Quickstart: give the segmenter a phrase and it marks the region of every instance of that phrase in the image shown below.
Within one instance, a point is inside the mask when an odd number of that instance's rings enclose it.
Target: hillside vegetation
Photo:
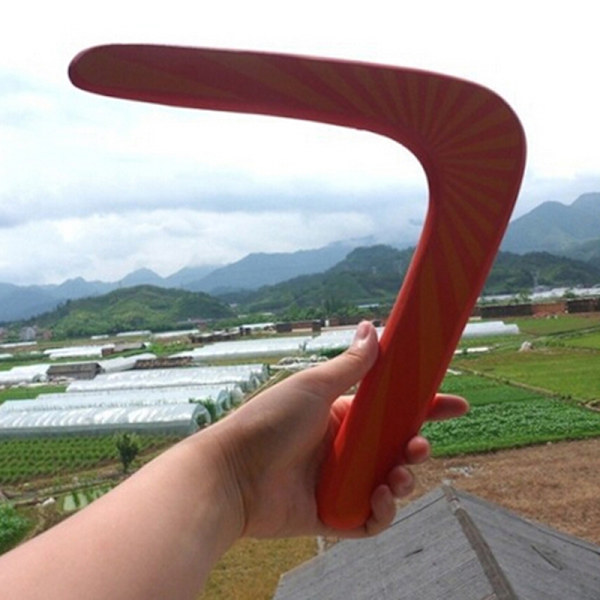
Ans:
[[[516,293],[530,291],[535,287],[542,286],[551,288],[556,287],[591,286],[600,283],[600,268],[594,265],[582,261],[560,256],[555,256],[546,252],[533,252],[521,255],[501,251],[498,255],[484,287],[484,292],[488,294]]]
[[[181,326],[182,322],[198,319],[209,320],[225,318],[233,316],[231,309],[221,301],[206,294],[145,285],[117,290],[101,296],[70,301],[32,321],[41,327],[51,329],[55,338],[73,338],[105,333],[112,334],[124,331],[141,330],[163,331]]]
[[[398,250],[386,245],[356,248],[343,260],[323,273],[302,276],[271,286],[265,286],[255,292],[228,296],[228,300],[235,300],[241,304],[247,312],[274,311],[283,311],[288,317],[302,316],[311,317],[339,314],[346,314],[359,304],[391,304],[395,298],[411,258],[413,250]]]
[[[276,319],[289,320],[363,314],[361,305],[370,305],[383,317],[395,300],[413,255],[414,249],[399,250],[387,245],[355,248],[346,258],[323,273],[303,275],[275,285],[262,287],[258,290],[224,294],[217,298],[201,293],[145,285],[117,290],[104,295],[65,302],[56,309],[30,321],[45,329],[51,329],[55,338],[62,339],[142,329],[160,331],[181,327],[182,323],[196,319],[230,321],[242,313],[249,319],[271,312]],[[600,283],[600,269],[588,263],[545,253],[531,253],[523,255],[500,252],[484,287],[484,294],[529,294],[535,286],[559,287],[590,286]],[[235,313],[229,305],[236,305]]]
[[[299,313],[306,317],[330,315],[335,311],[343,313],[360,304],[379,304],[383,306],[393,302],[401,285],[411,260],[414,249],[400,250],[384,245],[354,249],[345,259],[324,273],[299,277],[273,286],[266,286],[255,292],[228,295],[226,300],[239,303],[247,312],[274,311],[285,311],[290,317]],[[535,286],[559,287],[590,286],[600,283],[600,269],[588,263],[544,253],[532,253],[521,255],[500,251],[483,290],[487,294],[529,294]]]
[[[511,222],[502,243],[502,249],[521,254],[529,252],[537,252],[544,251],[571,257],[577,257],[582,244],[592,244],[596,249],[600,249],[600,192],[582,194],[575,201],[568,205],[552,201],[542,203],[528,213]]]

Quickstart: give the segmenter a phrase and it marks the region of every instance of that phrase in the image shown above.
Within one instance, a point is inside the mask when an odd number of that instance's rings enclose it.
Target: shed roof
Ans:
[[[447,486],[442,486],[398,512],[392,526],[377,537],[361,540],[349,540],[338,543],[323,554],[282,576],[274,600],[303,600],[310,598],[357,600],[376,598],[380,600],[459,600],[511,600],[515,599],[540,600],[598,600],[600,587],[600,547],[520,517],[498,506]]]

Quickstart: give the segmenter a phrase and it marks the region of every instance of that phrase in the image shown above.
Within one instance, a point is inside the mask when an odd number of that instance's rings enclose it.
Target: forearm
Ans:
[[[0,589],[10,597],[18,598],[105,599],[194,598],[215,562],[240,534],[243,528],[241,515],[236,508],[236,489],[231,483],[219,446],[207,430],[173,447],[112,491],[64,522],[0,559]]]

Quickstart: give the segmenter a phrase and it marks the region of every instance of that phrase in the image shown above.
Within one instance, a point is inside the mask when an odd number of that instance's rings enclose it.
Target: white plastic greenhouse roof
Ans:
[[[242,394],[241,389],[232,383],[224,386],[194,386],[166,388],[119,390],[41,394],[35,399],[27,400],[6,400],[0,407],[0,412],[31,411],[62,410],[80,408],[119,407],[132,406],[143,406],[187,403],[191,400],[204,400],[209,399],[217,402],[229,400],[231,393]]]
[[[98,362],[103,370],[103,371],[108,373],[127,370],[133,368],[135,364],[138,360],[148,360],[155,359],[156,355],[152,353],[142,353],[125,357],[117,357],[104,359]]]
[[[115,344],[106,344],[103,345],[68,346],[59,348],[51,348],[44,351],[44,354],[52,360],[55,360],[65,358],[102,357],[102,351],[107,348],[113,348]]]
[[[116,430],[125,428],[172,431],[190,432],[197,428],[198,417],[210,421],[210,417],[205,407],[199,404],[186,403],[177,404],[121,407],[106,407],[35,411],[13,411],[0,409],[0,431],[5,434],[34,433],[43,431],[47,433],[54,431],[59,432],[77,432],[109,430]]]
[[[156,333],[153,333],[152,336],[153,339],[166,339],[174,337],[178,337],[196,334],[200,331],[196,328],[192,329],[180,330],[175,330]]]
[[[508,325],[501,321],[484,321],[480,322],[468,322],[463,332],[463,337],[488,336],[496,335],[519,334],[519,329],[516,324],[508,324]]]
[[[33,364],[35,365],[17,366],[13,367],[9,370],[5,371],[0,371],[0,385],[12,385],[22,383],[32,383],[38,381],[45,381],[47,371],[50,365],[48,364]]]
[[[269,356],[295,356],[306,353],[310,354],[333,349],[345,349],[352,343],[356,328],[327,330],[316,336],[297,336],[275,337],[247,340],[239,340],[211,343],[193,350],[179,353],[173,356],[180,357],[190,357],[195,360],[202,361],[221,359],[242,359],[263,358]],[[463,332],[463,337],[515,334],[520,333],[516,324],[507,325],[500,321],[469,322]],[[378,334],[380,338],[384,329],[378,327]]]
[[[309,353],[316,353],[324,350],[343,349],[348,348],[352,342],[357,328],[350,328],[348,329],[335,329],[323,332],[320,335],[310,339],[306,345],[305,351]],[[384,328],[377,328],[378,337],[380,338]]]
[[[181,352],[173,355],[177,357],[190,357],[195,360],[207,360],[235,358],[260,358],[268,356],[284,356],[301,352],[305,345],[311,338],[307,336],[272,337],[258,339],[226,341],[208,344],[190,351]]]
[[[260,364],[240,365],[157,369],[148,369],[101,374],[90,380],[75,380],[67,388],[68,392],[80,391],[107,390],[142,389],[162,387],[216,385],[231,383],[246,384],[256,379],[264,380],[267,376],[266,366]]]
[[[308,352],[317,352],[325,349],[344,348],[349,346],[354,337],[355,328],[326,331],[314,337],[309,335],[299,336],[272,337],[247,340],[237,340],[211,343],[193,350],[176,354],[177,357],[190,357],[196,360],[237,359],[263,358],[269,356],[293,356]]]

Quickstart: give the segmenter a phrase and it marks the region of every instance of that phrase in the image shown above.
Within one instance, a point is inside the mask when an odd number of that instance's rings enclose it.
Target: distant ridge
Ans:
[[[167,277],[162,277],[150,269],[144,268],[133,271],[117,282],[87,281],[80,277],[69,279],[60,284],[21,286],[0,282],[0,323],[4,323],[26,319],[52,310],[64,301],[99,296],[118,289],[144,285],[215,294],[247,289],[252,290],[267,284],[274,284],[304,274],[310,274],[324,271],[343,259],[352,249],[370,241],[366,238],[335,242],[322,248],[286,253],[253,253],[229,265],[215,266],[185,267]]]
[[[246,312],[275,311],[285,310],[292,306],[302,309],[326,307],[356,306],[360,304],[391,304],[395,299],[411,260],[414,249],[399,250],[383,244],[375,246],[356,248],[342,261],[323,273],[302,276],[251,292],[229,295],[227,300],[239,303]],[[542,252],[519,255],[515,253],[499,252],[484,289],[484,294],[510,294],[529,293],[536,287],[573,287],[577,285],[593,286],[600,283],[600,269],[583,262]]]
[[[218,295],[232,302],[245,301],[252,296],[259,306],[264,306],[274,299],[259,298],[255,291],[265,286],[271,287],[289,281],[294,283],[286,290],[270,290],[279,296],[277,305],[282,306],[299,293],[291,290],[304,287],[301,303],[313,294],[306,286],[320,287],[328,284],[309,279],[316,274],[322,274],[336,267],[330,276],[336,276],[338,292],[362,297],[371,294],[379,283],[376,276],[386,261],[397,260],[396,272],[404,268],[406,256],[394,257],[380,245],[377,256],[359,253],[352,255],[350,262],[345,260],[355,248],[374,246],[376,240],[368,238],[336,242],[322,248],[286,253],[253,253],[229,265],[185,267],[165,278],[146,268],[136,270],[117,282],[88,281],[78,276],[60,284],[19,286],[0,282],[0,324],[24,320],[51,310],[68,300],[99,296],[115,290],[141,285],[149,285]],[[577,285],[592,281],[598,283],[596,274],[600,269],[600,191],[580,195],[570,206],[555,202],[545,202],[510,224],[500,250],[516,255],[537,253],[520,262],[518,256],[506,256],[497,261],[496,272],[486,284],[490,293],[501,288],[509,290],[535,285],[540,280],[570,282],[566,285]],[[361,270],[359,263],[363,260],[373,261],[368,276],[355,277],[354,273]],[[388,298],[392,292],[385,284],[375,295],[382,298]],[[570,258],[579,263],[560,262],[556,256]]]
[[[207,320],[225,318],[236,316],[228,305],[206,294],[146,285],[140,285],[114,290],[105,295],[69,301],[53,310],[38,317],[35,323],[44,328],[51,329],[56,339],[85,337],[105,333],[114,334],[121,331],[144,330],[161,331],[180,327],[187,322],[192,323],[196,320]]]
[[[187,289],[194,291],[202,291],[215,294],[243,290],[254,290],[266,285],[272,285],[302,275],[322,272],[330,268],[342,260],[356,247],[362,244],[358,242],[339,242],[330,244],[322,248],[311,250],[302,250],[291,253],[253,253],[236,262],[213,271],[200,280],[187,284]]]
[[[583,244],[594,245],[596,241],[600,248],[600,193],[596,192],[581,195],[572,204],[567,205],[551,201],[543,203],[510,224],[501,246],[502,250],[523,254],[529,252],[547,252],[576,258],[577,248]]]

